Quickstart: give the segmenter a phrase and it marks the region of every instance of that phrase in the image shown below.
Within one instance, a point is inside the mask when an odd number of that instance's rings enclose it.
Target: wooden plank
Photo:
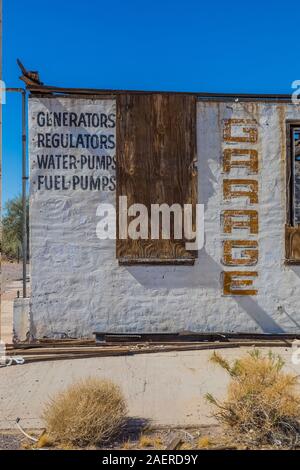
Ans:
[[[157,344],[153,343],[143,344],[135,344],[110,347],[100,347],[83,350],[70,348],[66,348],[62,350],[47,348],[27,350],[20,350],[16,349],[9,352],[9,356],[23,356],[26,362],[32,359],[46,359],[50,358],[59,359],[80,358],[99,357],[106,357],[114,355],[157,353],[177,351],[203,350],[218,349],[222,349],[252,346],[259,347],[292,347],[292,343],[287,341],[276,341],[268,340],[262,341],[255,340],[251,341],[234,341],[226,343],[220,342],[191,343]]]
[[[288,264],[300,264],[300,226],[294,227],[285,224],[285,262]]]
[[[171,240],[161,239],[161,226],[159,240],[151,240],[151,204],[180,204],[182,208],[184,204],[191,203],[195,209],[197,198],[197,172],[195,168],[196,157],[196,98],[192,95],[183,95],[163,94],[138,95],[117,95],[117,202],[120,196],[127,196],[128,207],[136,203],[144,204],[148,211],[148,239],[133,240],[129,238],[121,240],[119,236],[119,231],[117,226],[117,242],[116,246],[117,258],[123,262],[131,264],[135,261],[169,263],[178,260],[190,262],[196,258],[196,251],[190,252],[185,249],[185,239],[174,239],[174,224],[171,222]],[[119,215],[119,208],[117,203],[117,220]]]
[[[25,364],[33,362],[49,361],[54,360],[62,360],[85,359],[99,357],[122,356],[126,355],[147,354],[170,352],[190,351],[194,351],[238,348],[247,346],[264,347],[290,347],[293,345],[288,345],[284,342],[279,342],[265,341],[264,343],[252,341],[247,344],[243,342],[223,343],[211,343],[198,345],[191,343],[189,345],[179,346],[181,345],[171,346],[166,345],[163,347],[156,346],[158,347],[151,346],[143,348],[134,347],[106,349],[91,352],[79,353],[75,353],[71,351],[67,351],[64,353],[57,354],[55,349],[51,352],[44,352],[44,354],[36,354],[36,351],[32,351],[32,354],[24,355]]]

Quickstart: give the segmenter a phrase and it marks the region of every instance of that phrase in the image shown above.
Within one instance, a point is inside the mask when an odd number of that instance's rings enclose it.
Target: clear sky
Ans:
[[[300,78],[299,43],[299,1],[269,1],[259,0],[245,1],[149,0],[3,0],[3,77],[8,87],[19,87],[22,83],[18,78],[20,74],[15,59],[20,58],[28,70],[39,70],[42,81],[46,84],[59,86],[159,90],[229,92],[291,93],[291,82]],[[9,96],[3,110],[4,127],[3,132],[3,202],[21,192],[21,102],[19,96]]]

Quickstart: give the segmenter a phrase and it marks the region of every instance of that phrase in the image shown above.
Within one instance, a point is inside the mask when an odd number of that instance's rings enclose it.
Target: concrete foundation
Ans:
[[[29,340],[30,332],[30,298],[15,298],[13,304],[13,338],[14,342],[21,342]]]

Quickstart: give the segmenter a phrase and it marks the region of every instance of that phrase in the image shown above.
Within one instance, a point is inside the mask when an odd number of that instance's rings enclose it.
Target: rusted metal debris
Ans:
[[[182,437],[177,435],[178,436],[173,437],[171,441],[167,444],[166,448],[169,450],[174,450],[178,449],[183,442]]]
[[[20,418],[17,418],[16,421],[16,426],[23,435],[30,440],[36,443],[38,442],[38,439],[30,435],[26,432],[25,431],[21,426],[19,423],[20,422]]]
[[[224,333],[220,332],[210,333],[199,333],[188,331],[183,331],[176,333],[136,333],[132,334],[103,332],[94,332],[96,343],[127,343],[125,342],[132,343],[137,342],[141,343],[145,342],[158,343],[174,343],[207,342],[229,342],[233,340],[239,341],[246,340],[252,341],[253,340],[267,341],[274,340],[287,340],[300,339],[300,334],[275,334],[253,333]]]
[[[234,94],[224,93],[194,92],[156,91],[150,90],[144,91],[140,90],[106,89],[67,88],[63,87],[45,86],[36,86],[34,85],[27,88],[33,94],[56,94],[87,95],[116,96],[122,94],[167,94],[180,94],[195,95],[197,99],[227,101],[247,101],[251,102],[257,100],[271,102],[280,102],[291,103],[291,95],[269,94],[262,95],[258,94],[244,94],[238,93]]]
[[[83,88],[74,88],[66,87],[46,86],[40,80],[38,71],[28,71],[19,60],[17,62],[20,67],[23,74],[20,79],[24,81],[28,90],[33,94],[54,94],[89,95],[99,95],[103,96],[108,95],[111,97],[112,95],[131,94],[178,94],[193,95],[197,97],[197,99],[214,100],[245,101],[253,101],[257,100],[275,102],[291,102],[291,94],[267,94],[229,93],[192,92],[163,91],[153,90],[127,90]]]
[[[6,352],[12,357],[22,354],[26,363],[56,360],[70,360],[82,358],[105,357],[155,353],[206,350],[223,349],[245,347],[292,347],[291,339],[300,338],[300,335],[277,335],[277,337],[272,339],[270,334],[270,338],[252,339],[232,338],[226,342],[220,341],[192,341],[154,342],[146,341],[137,343],[133,342],[129,343],[125,341],[123,343],[105,342],[101,344],[93,343],[89,340],[80,342],[64,341],[43,342],[30,344],[25,344],[7,345]]]
[[[19,59],[17,59],[17,63],[21,70],[22,74],[23,75],[19,78],[23,81],[24,81],[27,87],[34,86],[43,86],[43,84],[40,80],[38,71],[28,71],[23,65]]]

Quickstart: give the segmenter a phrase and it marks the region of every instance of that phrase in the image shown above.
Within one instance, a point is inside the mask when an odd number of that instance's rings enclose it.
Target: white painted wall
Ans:
[[[228,103],[202,102],[198,105],[197,141],[198,145],[199,202],[205,204],[205,244],[194,266],[143,266],[121,267],[115,257],[115,241],[100,241],[96,236],[96,209],[99,202],[114,200],[114,192],[36,192],[31,184],[31,271],[32,275],[31,330],[35,337],[52,336],[63,334],[71,336],[91,336],[93,331],[118,332],[175,332],[186,330],[201,332],[254,332],[277,333],[299,331],[300,319],[298,296],[300,285],[300,266],[284,266],[285,182],[285,119],[300,119],[300,108],[293,105],[254,103]],[[260,156],[259,183],[259,212],[260,216],[258,278],[256,282],[258,295],[251,297],[236,296],[230,297],[222,295],[221,273],[224,268],[221,263],[223,235],[221,231],[220,216],[223,207],[221,159],[222,151],[222,120],[227,118],[257,119],[259,126],[259,141],[257,147]],[[30,117],[42,106],[50,110],[56,101],[66,108],[80,106],[79,102],[68,99],[35,99],[30,99]],[[38,151],[33,140],[37,131],[35,122],[30,119],[30,154],[32,162]],[[245,201],[226,204],[226,208],[246,208]],[[244,170],[238,170],[238,177],[248,177]],[[114,102],[107,101],[106,106],[114,107]],[[31,183],[36,175],[31,168]],[[235,238],[240,238],[243,233],[235,233]]]

